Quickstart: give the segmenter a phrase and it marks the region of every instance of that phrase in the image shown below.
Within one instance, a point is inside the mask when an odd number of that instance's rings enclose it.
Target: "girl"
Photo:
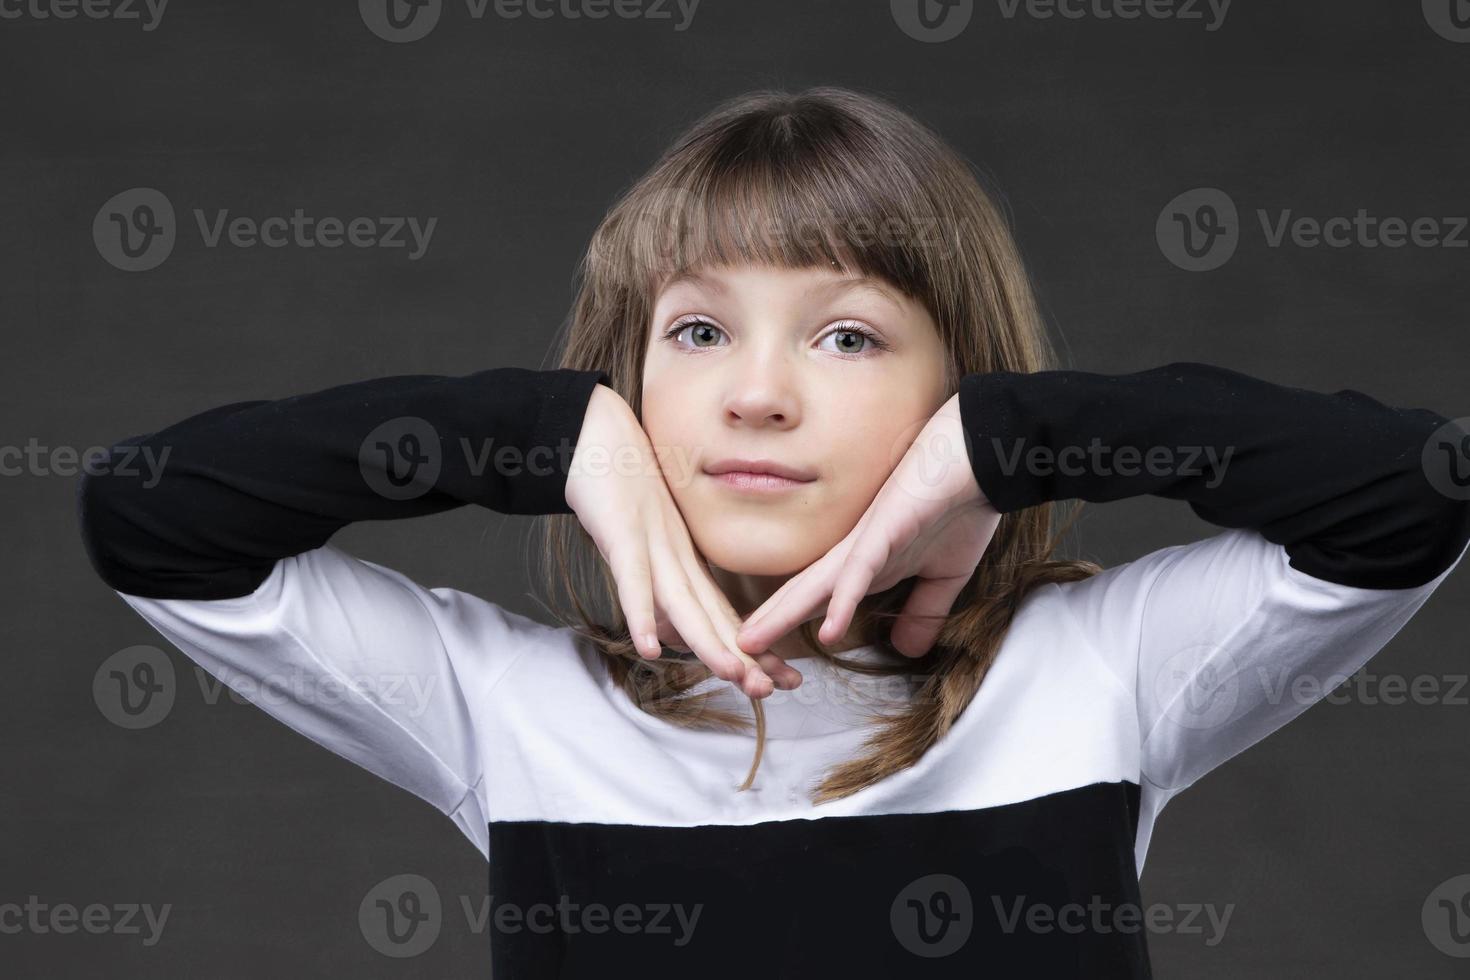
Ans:
[[[1462,557],[1470,532],[1466,503],[1440,491],[1463,435],[1431,411],[1388,407],[1356,391],[1316,394],[1189,362],[1115,376],[1053,369],[1031,288],[1006,224],[965,163],[931,132],[886,102],[836,88],[756,94],[723,105],[688,131],[606,216],[588,247],[567,346],[559,368],[377,378],[277,400],[230,403],[119,444],[169,452],[156,486],[120,474],[85,476],[79,486],[81,532],[98,575],[165,637],[215,676],[267,692],[288,675],[310,681],[257,703],[288,726],[439,807],[489,860],[495,977],[831,972],[835,975],[1148,977],[1138,880],[1157,814],[1173,795],[1305,710],[1299,678],[1326,692],[1389,641]],[[547,626],[455,589],[427,587],[327,543],[348,522],[432,514],[470,502],[506,514],[547,515],[557,585],[570,597],[561,626]],[[1180,499],[1223,532],[1109,569],[1052,558],[1054,504],[1143,495]]]

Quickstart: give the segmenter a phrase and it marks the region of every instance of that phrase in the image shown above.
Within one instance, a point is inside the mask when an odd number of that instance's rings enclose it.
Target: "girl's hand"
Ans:
[[[941,628],[937,618],[948,614],[991,541],[1001,517],[980,491],[967,453],[957,395],[950,398],[919,432],[855,528],[823,557],[789,580],[752,614],[739,631],[738,640],[744,652],[761,652],[782,635],[826,609],[826,619],[817,636],[826,645],[844,637],[860,600],[870,593],[883,591],[913,575],[919,578],[895,622],[890,638],[892,645],[908,657],[922,656],[933,646]]]
[[[566,481],[565,499],[611,568],[626,621],[640,655],[650,660],[660,657],[660,643],[690,650],[720,678],[736,683],[753,699],[771,695],[776,677],[786,689],[797,687],[802,676],[775,654],[748,655],[735,643],[740,618],[710,575],[692,540],[669,490],[649,439],[631,408],[615,390],[598,383],[591,396]]]

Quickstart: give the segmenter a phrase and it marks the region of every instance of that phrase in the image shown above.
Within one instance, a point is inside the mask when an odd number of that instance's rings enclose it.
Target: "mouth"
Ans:
[[[817,476],[812,471],[789,466],[770,460],[746,460],[732,459],[717,462],[705,468],[704,472],[729,488],[742,491],[764,493],[790,491],[815,481]]]
[[[788,491],[802,487],[814,481],[806,480],[797,480],[768,473],[759,473],[744,471],[728,471],[717,474],[708,474],[714,479],[733,489],[742,491],[763,493]]]

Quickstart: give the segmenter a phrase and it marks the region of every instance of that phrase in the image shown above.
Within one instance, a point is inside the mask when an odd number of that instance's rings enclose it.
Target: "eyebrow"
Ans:
[[[704,276],[692,270],[687,270],[674,275],[663,287],[663,292],[686,282],[709,289],[710,291],[722,294],[726,292],[725,286],[716,280]]]
[[[900,308],[902,304],[898,295],[882,281],[868,276],[836,279],[813,287],[805,292],[808,296],[814,293],[840,293],[856,291],[870,292]],[[686,282],[706,288],[715,293],[724,294],[727,290],[723,283],[692,270],[687,270],[672,277],[665,286],[665,290]]]
[[[882,281],[869,277],[862,277],[836,280],[828,284],[815,287],[808,292],[822,292],[841,293],[859,291],[872,293],[898,307],[902,305],[898,295]]]

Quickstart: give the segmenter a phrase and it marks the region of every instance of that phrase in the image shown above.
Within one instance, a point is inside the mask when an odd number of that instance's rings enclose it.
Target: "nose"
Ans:
[[[724,406],[726,421],[732,424],[783,429],[793,427],[799,420],[799,402],[794,379],[787,367],[778,363],[777,356],[751,357],[746,364],[739,367],[731,378]]]
[[[746,389],[728,398],[726,410],[728,421],[740,424],[786,428],[793,424],[795,417],[794,408],[787,399],[765,388],[758,390]]]

